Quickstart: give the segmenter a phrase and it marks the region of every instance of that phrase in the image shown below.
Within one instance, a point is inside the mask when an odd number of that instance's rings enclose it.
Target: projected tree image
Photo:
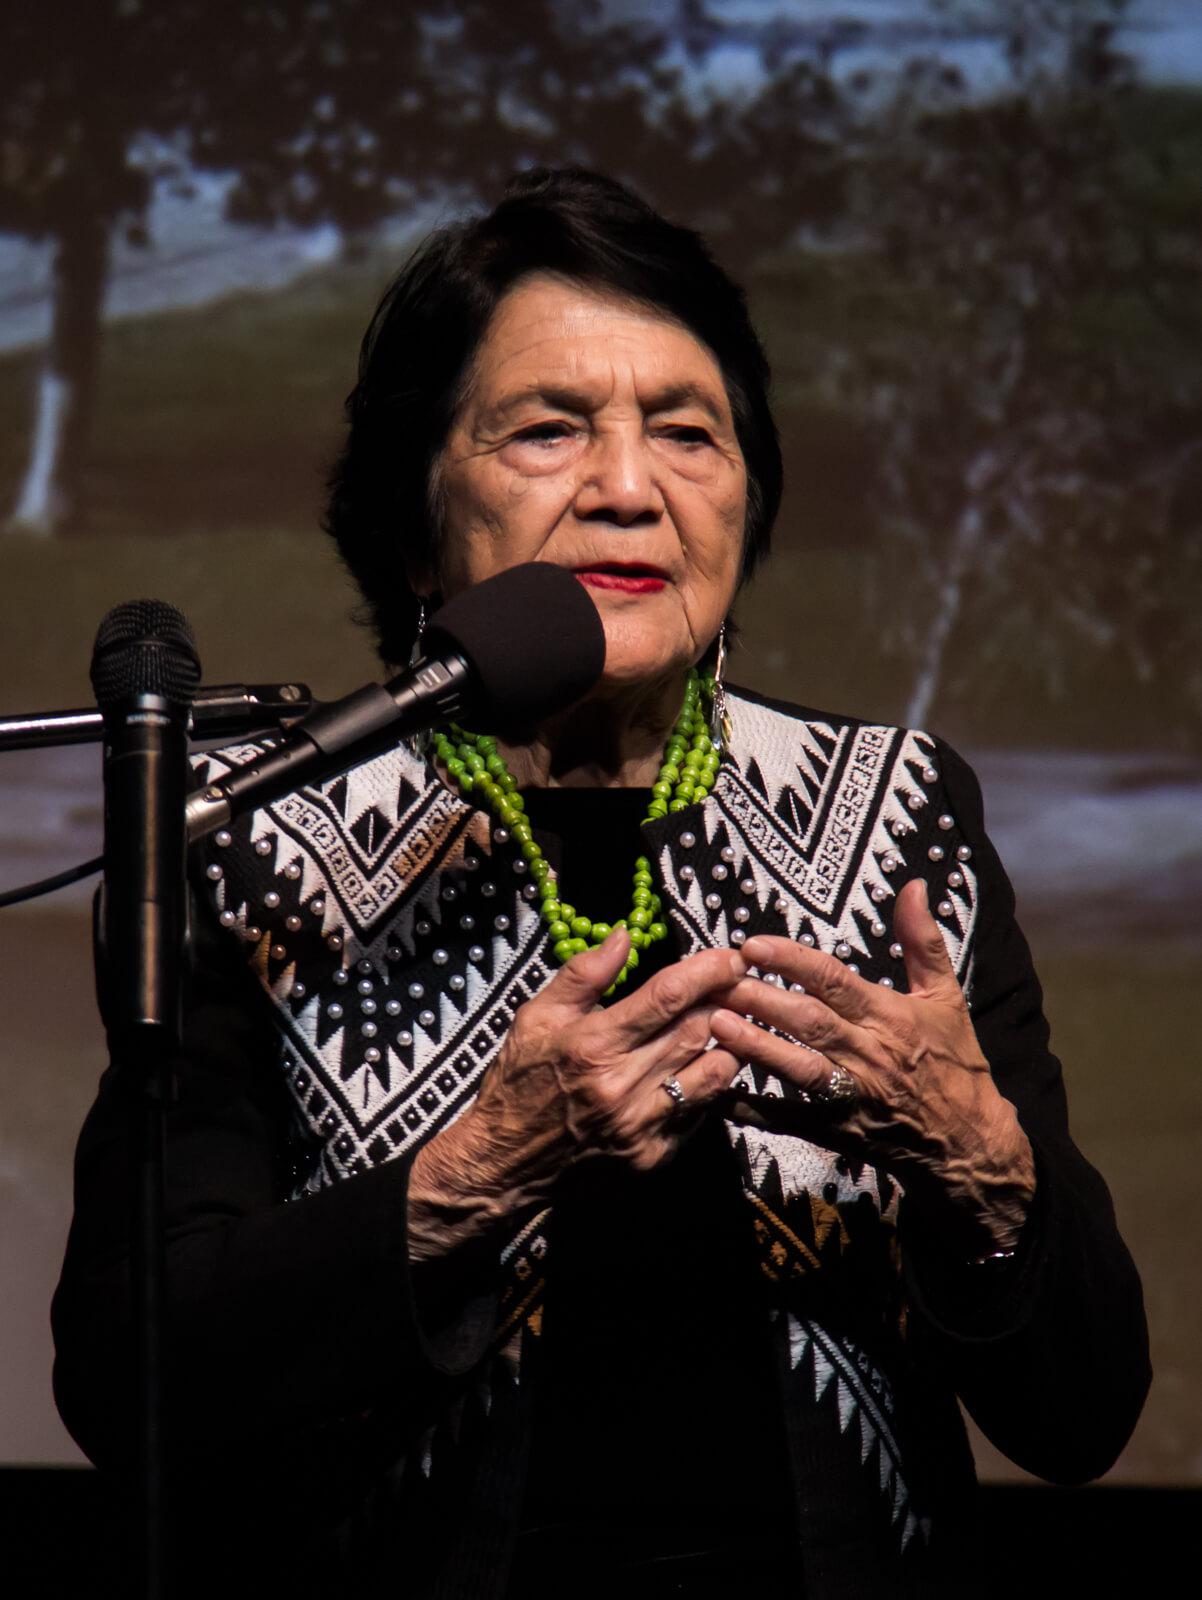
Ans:
[[[778,19],[755,28],[697,7],[653,8],[648,22],[626,7],[525,0],[507,8],[450,0],[394,9],[362,3],[105,3],[82,8],[71,31],[37,10],[18,18],[0,70],[0,133],[5,171],[0,227],[54,241],[54,315],[9,525],[43,535],[83,526],[89,508],[87,462],[106,276],[117,231],[154,249],[146,218],[155,184],[186,188],[201,171],[225,176],[227,218],[250,226],[331,224],[348,249],[430,196],[458,204],[492,192],[517,165],[574,160],[623,175],[711,236],[737,271],[840,284],[840,304],[810,327],[805,386],[845,411],[873,442],[867,532],[879,549],[877,638],[909,678],[905,714],[923,722],[941,690],[978,694],[1016,648],[1047,693],[1065,687],[1064,650],[1116,657],[1135,683],[1157,676],[1155,643],[1188,660],[1198,625],[1181,600],[1200,538],[1181,491],[1198,425],[1200,376],[1187,354],[1199,331],[1189,283],[1199,244],[1188,114],[1146,119],[1114,36],[1126,6],[1114,0],[1079,7],[934,4],[935,30],[891,59],[849,73],[840,64],[863,31]],[[956,32],[989,26],[1007,69],[996,92],[984,100],[953,63]],[[736,92],[704,76],[715,52],[738,45],[757,67]],[[949,645],[981,610],[1008,622],[949,672]],[[1174,675],[1194,736],[1202,691]],[[1115,587],[1124,591],[1123,622],[1101,621]]]
[[[53,330],[39,383],[29,459],[13,514],[16,526],[46,534],[77,526],[85,515],[84,473],[105,285],[115,229],[147,245],[146,214],[154,181],[188,182],[200,170],[233,175],[226,206],[230,219],[250,224],[331,222],[353,239],[424,194],[488,188],[519,164],[573,150],[581,160],[616,164],[653,91],[662,40],[645,27],[603,25],[599,6],[577,8],[571,27],[554,0],[526,0],[499,15],[492,5],[429,0],[419,8],[379,6],[359,0],[286,4],[241,0],[221,7],[185,0],[103,0],[73,11],[69,29],[54,8],[30,8],[12,19],[0,68],[0,230],[54,241]]]
[[[1069,677],[1067,658],[1117,659],[1136,682],[1156,677],[1160,650],[1171,639],[1179,655],[1198,654],[1198,621],[1185,578],[1202,556],[1200,519],[1170,518],[1196,465],[1202,377],[1197,360],[1202,321],[1191,286],[1202,238],[1186,108],[1141,131],[1128,68],[1101,21],[1080,39],[1059,36],[1053,71],[1029,34],[1011,34],[1011,88],[984,104],[968,103],[961,83],[937,62],[915,63],[866,138],[857,141],[846,214],[866,247],[847,257],[864,275],[863,298],[879,297],[874,337],[842,341],[831,362],[871,425],[881,491],[880,610],[885,636],[913,674],[904,718],[922,725],[943,685],[953,630],[969,632],[977,643],[956,656],[957,692],[979,702],[1000,684],[999,665],[1024,655],[1032,678],[1054,693]],[[1172,674],[1188,695],[1189,740],[1196,738],[1202,699]]]

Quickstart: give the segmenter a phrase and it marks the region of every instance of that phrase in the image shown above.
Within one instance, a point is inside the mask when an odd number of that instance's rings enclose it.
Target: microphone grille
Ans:
[[[519,728],[531,725],[574,704],[594,686],[603,671],[606,645],[604,629],[595,604],[572,573],[550,563],[531,563],[508,569],[454,596],[429,620],[426,649],[443,637],[462,652],[476,672],[477,684],[476,710],[492,728]]]
[[[178,610],[165,602],[149,599],[126,602],[114,608],[103,618],[96,636],[90,670],[93,693],[101,710],[141,693],[156,694],[173,703],[190,706],[200,679],[200,664],[195,640],[188,622]]]

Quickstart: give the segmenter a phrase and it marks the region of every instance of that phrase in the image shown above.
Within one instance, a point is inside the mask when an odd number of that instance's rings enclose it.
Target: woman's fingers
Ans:
[[[795,943],[785,937],[758,935],[746,942],[742,952],[749,966],[777,973],[788,981],[802,984],[806,992],[815,996],[831,1009],[850,1021],[857,1022],[866,1017],[879,1000],[879,991],[852,972],[833,956]]]
[[[801,983],[807,992],[851,1023],[865,1022],[874,1016],[891,1015],[894,998],[890,992],[857,976],[834,957],[778,936],[758,935],[746,942],[741,952],[750,966],[778,973],[791,982]],[[910,994],[959,1002],[961,991],[939,926],[929,909],[927,884],[921,879],[912,879],[903,886],[895,903],[893,929],[902,949]]]
[[[705,1051],[674,1073],[664,1073],[656,1081],[647,1083],[639,1100],[646,1127],[640,1165],[650,1166],[670,1155],[695,1129],[703,1113],[729,1089],[740,1068],[739,1060],[720,1046]],[[668,1083],[675,1084],[677,1092],[673,1093],[666,1087]]]
[[[877,1039],[865,1029],[850,1022],[823,1002],[806,994],[793,992],[766,981],[748,978],[735,985],[723,997],[724,1006],[733,1013],[778,1030],[832,1060],[855,1066],[876,1053]]]
[[[739,1060],[721,1048],[710,1048],[674,1073],[664,1072],[656,1079],[645,1082],[628,1109],[632,1130],[620,1143],[620,1152],[637,1171],[649,1171],[670,1157],[697,1127],[707,1107],[714,1103],[730,1086],[739,1070]],[[674,1085],[671,1092],[664,1084]]]
[[[620,1051],[633,1051],[665,1030],[711,995],[723,991],[747,975],[747,963],[736,950],[713,949],[699,952],[673,964],[653,976],[632,994],[611,1006],[605,1015],[614,1047]]]
[[[930,912],[927,885],[919,878],[905,884],[898,895],[893,918],[894,934],[902,946],[910,993],[959,1000],[961,993],[940,927]]]
[[[768,1071],[807,1092],[823,1095],[830,1081],[832,1065],[823,1055],[801,1047],[769,1032],[731,1011],[720,1009],[715,1011],[711,1020],[712,1031],[720,1046],[738,1059],[754,1061]]]
[[[634,993],[614,1003],[604,1015],[617,1051],[633,1050],[678,1020],[705,996],[730,986],[746,974],[747,964],[738,952],[728,949],[712,949],[687,957],[654,975]],[[617,926],[598,947],[574,955],[553,978],[541,997],[555,1004],[567,1005],[582,1016],[592,1012],[623,966],[628,949],[628,932]]]
[[[591,1012],[622,969],[627,954],[629,937],[625,928],[615,927],[601,944],[573,956],[553,977],[544,994],[555,1003],[569,1006],[581,1015]]]
[[[710,1022],[715,1007],[705,1002],[686,1012],[646,1043],[625,1054],[624,1061],[632,1088],[644,1081],[658,1083],[708,1051],[713,1037]]]
[[[703,1108],[728,1089],[740,1069],[740,1060],[725,1048],[717,1047],[701,1053],[675,1071],[664,1071],[651,1087],[663,1102],[663,1106],[655,1109],[669,1112],[674,1109],[684,1111]],[[684,1096],[683,1103],[678,1104],[663,1086],[664,1081],[673,1078],[677,1081]]]

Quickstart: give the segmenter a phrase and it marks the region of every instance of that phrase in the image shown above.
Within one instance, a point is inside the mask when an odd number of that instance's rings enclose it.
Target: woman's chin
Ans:
[[[620,693],[667,684],[677,678],[683,679],[690,664],[686,655],[666,655],[662,650],[643,653],[611,652],[607,652],[605,668],[599,687],[601,692]]]
[[[670,614],[661,618],[658,627],[650,616],[638,626],[631,626],[631,619],[607,616],[603,613],[606,637],[606,657],[602,684],[614,689],[633,689],[639,686],[665,682],[686,673],[693,660],[692,640],[687,628],[681,628],[679,617]]]

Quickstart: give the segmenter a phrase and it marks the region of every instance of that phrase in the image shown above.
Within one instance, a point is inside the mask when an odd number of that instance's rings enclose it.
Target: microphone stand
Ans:
[[[164,1355],[163,1331],[166,1267],[164,1229],[165,1115],[174,1093],[169,1061],[179,1041],[183,978],[187,959],[183,864],[188,735],[208,741],[271,731],[312,708],[307,685],[287,683],[274,685],[231,685],[197,690],[188,723],[173,726],[166,702],[155,694],[140,694],[123,719],[146,726],[141,758],[105,766],[105,881],[94,902],[94,939],[113,1057],[131,1090],[131,1294],[137,1378],[139,1490],[143,1600],[158,1600],[167,1592],[163,1417]],[[93,742],[107,737],[102,712],[83,709],[0,718],[0,752]],[[132,884],[161,901],[161,915],[147,928],[133,911],[126,889]],[[112,825],[119,815],[140,817],[144,825],[136,831]],[[178,841],[162,837],[163,819],[178,818]],[[47,891],[63,882],[61,873],[44,885]],[[173,859],[180,869],[174,883]]]
[[[165,1115],[174,1094],[170,1060],[180,1041],[186,918],[183,810],[188,783],[187,711],[156,693],[140,691],[116,699],[105,743],[105,874],[96,914],[98,987],[112,1058],[129,1097],[131,1173],[131,1304],[137,1375],[137,1433],[143,1566],[141,1592],[146,1600],[158,1600],[166,1591],[165,1453],[163,1436],[165,1259],[164,1224]]]

